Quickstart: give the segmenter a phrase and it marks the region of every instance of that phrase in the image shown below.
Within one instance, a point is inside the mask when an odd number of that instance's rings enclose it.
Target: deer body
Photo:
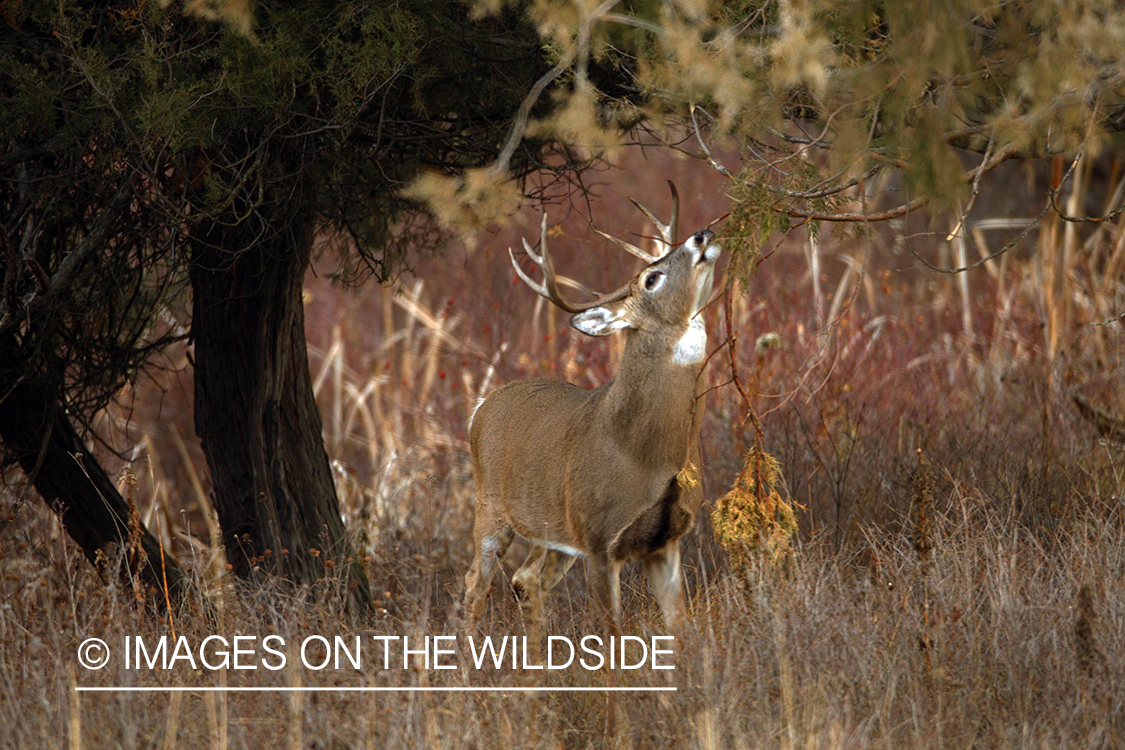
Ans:
[[[573,549],[589,557],[592,550],[615,548],[623,539],[615,539],[643,512],[665,496],[679,471],[694,458],[691,442],[698,433],[698,410],[694,409],[697,371],[681,366],[682,373],[668,373],[676,388],[658,392],[674,394],[656,410],[639,409],[621,378],[590,392],[560,381],[544,379],[515,382],[494,393],[478,410],[470,436],[476,480],[488,497],[484,504],[498,509],[517,533],[544,546]],[[555,465],[544,467],[541,455],[561,457]],[[515,425],[515,432],[491,428],[495,424]],[[698,498],[686,511],[694,517]]]
[[[559,296],[545,246],[540,257],[528,252],[543,269],[547,283],[540,285],[519,274],[538,292],[573,314],[572,325],[591,336],[622,331],[627,338],[616,380],[589,391],[551,378],[519,381],[498,389],[481,404],[471,421],[470,440],[477,490],[474,561],[466,577],[466,607],[474,620],[479,617],[499,560],[517,533],[532,542],[532,550],[512,581],[535,603],[559,581],[578,555],[587,559],[591,592],[613,631],[620,625],[619,574],[623,562],[644,559],[649,582],[670,628],[678,628],[683,606],[678,541],[692,526],[701,501],[699,482],[681,478],[699,466],[698,438],[702,415],[702,370],[706,352],[706,333],[699,313],[710,294],[719,249],[706,229],[656,259],[621,290],[584,306],[571,305]],[[668,226],[659,225],[671,246],[675,220]]]

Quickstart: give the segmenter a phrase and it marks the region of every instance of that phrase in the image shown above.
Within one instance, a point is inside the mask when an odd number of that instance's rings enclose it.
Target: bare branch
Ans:
[[[953,239],[964,224],[968,214],[971,210],[979,193],[980,181],[984,173],[984,170],[979,170],[973,180],[970,198],[962,212],[956,224],[946,237],[947,243]],[[988,163],[992,152],[993,140],[990,139],[988,147],[983,157],[982,164]]]
[[[929,197],[920,197],[910,202],[877,214],[868,214],[861,212],[830,214],[806,211],[795,208],[785,209],[789,216],[811,220],[835,222],[869,222],[882,221],[902,216],[920,208],[930,201]],[[983,160],[981,164],[964,174],[965,181],[979,182],[980,176],[1017,154],[1015,147],[1009,144],[1001,148],[989,158]]]
[[[33,298],[27,305],[28,310],[40,308],[49,303],[68,287],[76,271],[91,253],[104,247],[113,225],[129,205],[133,198],[133,179],[128,177],[123,180],[116,193],[86,234],[66,256],[49,280],[48,288]],[[6,311],[0,321],[0,331],[7,329],[16,319]]]
[[[583,20],[578,32],[578,39],[575,48],[571,50],[549,71],[536,82],[522,102],[517,113],[507,140],[491,168],[497,173],[502,174],[509,172],[510,163],[517,147],[527,131],[531,110],[545,89],[574,63],[578,56],[588,47],[590,32],[593,25],[604,17],[608,11],[618,4],[619,0],[606,0]]]
[[[702,136],[696,116],[696,107],[693,103],[690,108],[691,119],[698,142],[706,157],[710,165],[716,170],[732,181],[736,179],[735,175],[727,168],[716,160],[713,156]]]
[[[1001,256],[1020,242],[1030,233],[1031,229],[1038,225],[1045,215],[1055,205],[1057,193],[1063,184],[1069,179],[1077,164],[1077,159],[1072,162],[1070,167],[1059,183],[1059,187],[1052,190],[1047,203],[1037,216],[1024,228],[1019,235],[1007,243],[999,250],[986,256],[975,262],[958,268],[948,269],[935,266],[920,256],[916,251],[911,251],[915,258],[930,269],[941,273],[956,274],[975,269],[988,261]]]
[[[1110,212],[1100,216],[1094,216],[1076,217],[1068,215],[1057,203],[1057,196],[1059,191],[1055,190],[1050,193],[1050,206],[1062,220],[1073,223],[1099,223],[1111,220],[1125,212],[1125,202]],[[1081,151],[1075,158],[1070,169],[1067,173],[1067,178],[1072,172],[1083,155]],[[1066,178],[1062,181],[1065,182]]]
[[[930,199],[926,196],[886,211],[875,214],[868,214],[861,212],[840,213],[830,214],[815,212],[794,208],[785,209],[786,213],[791,217],[817,221],[840,222],[872,222],[883,221],[902,216],[920,208],[928,203]]]

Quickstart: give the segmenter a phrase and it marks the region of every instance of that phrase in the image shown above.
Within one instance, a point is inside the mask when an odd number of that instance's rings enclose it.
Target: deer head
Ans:
[[[590,336],[602,336],[620,332],[627,337],[616,380],[589,391],[551,378],[512,382],[494,392],[479,405],[469,426],[476,484],[475,555],[466,577],[465,607],[473,621],[479,618],[499,560],[517,533],[532,542],[531,552],[512,580],[537,611],[543,595],[558,583],[577,556],[586,558],[591,592],[612,633],[620,629],[620,568],[628,560],[641,559],[670,631],[679,628],[683,607],[678,539],[691,528],[702,497],[698,481],[684,481],[699,467],[698,438],[703,406],[701,372],[706,356],[707,336],[701,312],[712,291],[715,263],[721,251],[706,228],[675,246],[678,200],[674,186],[672,218],[666,225],[637,203],[658,228],[662,252],[649,254],[623,241],[609,238],[649,264],[620,289],[579,304],[564,297],[549,257],[545,215],[538,254],[524,239],[524,251],[542,272],[543,282],[534,281],[511,256],[518,275],[530,288],[571,315],[571,326]]]

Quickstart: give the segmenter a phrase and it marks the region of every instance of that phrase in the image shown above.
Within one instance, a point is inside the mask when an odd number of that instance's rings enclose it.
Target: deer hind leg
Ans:
[[[465,579],[466,589],[464,607],[473,622],[477,621],[483,612],[483,607],[494,576],[499,566],[499,559],[504,555],[514,539],[514,530],[510,527],[504,527],[492,532],[484,534],[476,545],[476,553]]]
[[[531,642],[537,650],[541,644],[543,619],[542,610],[547,593],[555,587],[573,564],[575,560],[574,556],[533,543],[525,560],[513,576],[512,581],[529,624],[529,634]]]
[[[644,557],[646,575],[650,589],[660,604],[666,628],[670,633],[675,634],[681,630],[684,605],[684,597],[681,573],[680,554],[678,539]]]
[[[534,543],[533,542],[525,560],[512,578],[512,582],[521,598],[530,597],[537,591],[544,595],[557,585],[573,565],[576,558],[569,554]]]

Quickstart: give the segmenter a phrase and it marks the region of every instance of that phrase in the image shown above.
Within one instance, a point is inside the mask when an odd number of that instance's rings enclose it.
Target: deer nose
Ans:
[[[721,251],[718,244],[712,242],[715,236],[714,232],[708,229],[704,229],[694,234],[687,244],[690,245],[693,251],[698,253],[693,262],[697,264],[714,263],[717,259]]]

